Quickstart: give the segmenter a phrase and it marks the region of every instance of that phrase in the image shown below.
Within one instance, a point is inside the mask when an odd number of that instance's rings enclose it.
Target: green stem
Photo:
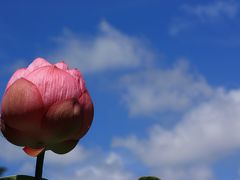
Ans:
[[[36,165],[35,172],[35,179],[39,179],[38,180],[42,179],[43,165],[44,159],[45,151],[41,152],[37,157]]]

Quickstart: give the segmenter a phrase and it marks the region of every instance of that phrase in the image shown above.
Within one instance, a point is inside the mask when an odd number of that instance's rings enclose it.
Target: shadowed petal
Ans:
[[[8,89],[5,93],[5,94],[2,101],[2,111],[1,118],[4,123],[5,124],[10,127],[16,129],[23,131],[30,132],[36,132],[40,131],[40,126],[42,118],[44,114],[44,111],[42,99],[40,94],[36,86],[27,80],[23,78],[21,78],[14,82]]]
[[[38,69],[29,74],[26,78],[27,79],[37,86],[38,89],[43,99],[45,107],[46,106],[48,106],[53,104],[53,103],[65,100],[72,98],[77,98],[81,95],[78,84],[72,76],[63,70],[60,69],[53,65],[51,66],[46,66]]]
[[[82,111],[83,119],[82,121],[80,130],[71,138],[73,139],[79,139],[85,135],[88,131],[91,125],[93,119],[94,113],[94,109],[93,104],[88,92],[86,91],[81,97],[79,100],[80,106],[82,107]]]
[[[69,141],[65,141],[61,143],[50,146],[49,149],[58,154],[63,154],[67,153],[73,149],[74,149],[78,142],[78,140],[67,140]]]
[[[22,132],[22,131],[12,128],[8,126],[3,123],[2,122],[2,127],[1,129],[2,133],[7,140],[13,144],[17,145],[18,146],[28,146],[32,147],[37,148],[41,147],[40,141],[37,135],[33,133]]]
[[[80,129],[82,122],[83,119],[81,118],[82,116],[81,112],[82,112],[80,105],[77,99],[73,99],[69,100],[53,104],[49,109],[44,118],[42,125],[42,129],[44,130],[44,134],[46,137],[46,141],[50,143],[54,143],[68,139],[78,130]]]

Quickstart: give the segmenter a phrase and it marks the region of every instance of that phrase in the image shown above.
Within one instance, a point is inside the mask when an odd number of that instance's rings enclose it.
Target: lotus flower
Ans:
[[[18,69],[12,76],[8,83],[2,100],[1,115],[1,130],[6,139],[15,145],[24,147],[23,150],[28,154],[32,156],[36,156],[45,150],[51,150],[56,153],[61,154],[67,153],[73,149],[81,138],[86,134],[92,122],[93,116],[93,104],[90,96],[86,88],[83,78],[78,69],[69,69],[67,64],[60,62],[55,64],[51,64],[42,58],[37,58],[26,68]]]

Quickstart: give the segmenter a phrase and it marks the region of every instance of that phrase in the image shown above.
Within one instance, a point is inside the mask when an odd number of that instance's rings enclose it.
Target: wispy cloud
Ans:
[[[124,103],[129,111],[130,115],[137,116],[143,116],[141,115],[150,116],[155,113],[164,112],[183,112],[201,101],[205,100],[211,96],[213,92],[212,88],[206,82],[203,77],[196,73],[190,72],[187,61],[181,60],[171,68],[166,69],[159,69],[155,68],[142,71],[138,73],[132,73],[123,77],[121,80],[120,87],[125,87],[121,89],[123,91],[122,95]]]
[[[179,34],[181,32],[187,29],[191,29],[194,25],[194,21],[187,19],[183,18],[179,18],[180,17],[176,18],[173,18],[169,25],[169,27],[168,32],[170,36],[175,36]]]
[[[185,30],[191,29],[199,23],[213,23],[218,22],[224,19],[231,20],[235,19],[237,16],[239,12],[239,3],[235,1],[213,1],[215,2],[205,3],[207,4],[201,3],[192,5],[188,4],[185,4],[180,7],[181,12],[180,12],[178,17],[173,17],[172,20],[169,25],[169,33],[171,36],[175,36],[179,34],[181,32]]]
[[[49,53],[48,58],[55,61],[60,60],[64,60],[70,64],[74,67],[78,67],[80,69],[85,73],[89,73],[100,72],[108,70],[113,70],[138,67],[144,64],[151,64],[151,62],[154,58],[154,54],[146,44],[145,41],[139,38],[131,37],[119,31],[113,27],[105,21],[101,21],[99,28],[99,32],[97,35],[86,38],[87,37],[82,37],[68,29],[65,29],[64,33],[55,39],[59,48],[54,49]]]
[[[215,2],[207,4],[199,4],[194,6],[188,5],[187,4],[182,6],[182,8],[183,10],[191,15],[194,15],[202,20],[206,21],[213,20],[224,17],[229,18],[234,18],[236,17],[238,13],[239,7],[238,3],[234,1],[215,1]]]

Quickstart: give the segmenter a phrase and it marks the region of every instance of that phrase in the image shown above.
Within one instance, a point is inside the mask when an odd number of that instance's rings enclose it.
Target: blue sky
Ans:
[[[240,120],[240,83],[239,79],[240,33],[240,5],[238,1],[232,0],[212,1],[208,0],[198,1],[181,1],[177,0],[167,1],[148,0],[96,1],[34,1],[33,0],[1,2],[0,9],[0,76],[0,92],[2,97],[7,82],[14,71],[18,68],[26,66],[37,57],[44,57],[52,63],[63,60],[72,67],[78,67],[84,76],[95,106],[95,115],[93,124],[89,132],[72,152],[62,156],[47,152],[45,161],[44,176],[49,179],[80,179],[131,180],[143,175],[155,175],[167,180],[240,180],[240,174]],[[21,173],[30,175],[34,173],[35,159],[29,157],[22,152],[21,148],[11,145],[0,136],[0,164],[8,167],[7,175]]]

